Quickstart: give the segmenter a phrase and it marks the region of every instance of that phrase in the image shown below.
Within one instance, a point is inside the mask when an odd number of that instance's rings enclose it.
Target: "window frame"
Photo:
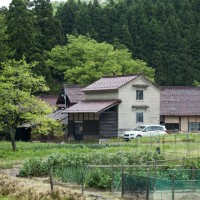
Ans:
[[[144,90],[138,89],[136,89],[136,100],[139,101],[143,101],[144,99]]]
[[[143,123],[144,121],[144,113],[142,112],[136,112],[136,123]]]

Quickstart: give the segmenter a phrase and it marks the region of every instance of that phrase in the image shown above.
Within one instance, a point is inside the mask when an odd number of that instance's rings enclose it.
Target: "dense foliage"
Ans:
[[[188,1],[190,0],[169,0],[165,1],[161,0],[148,0],[116,1],[112,0],[106,2],[102,5],[98,3],[98,0],[88,3],[77,1],[69,0],[65,5],[59,8],[56,17],[60,20],[62,27],[63,34],[80,34],[84,35],[89,33],[91,37],[95,39],[99,42],[105,41],[113,44],[116,40],[122,44],[126,45],[132,53],[133,57],[146,61],[149,66],[153,66],[156,71],[155,81],[160,85],[192,85],[195,80],[200,81],[199,76],[199,72],[200,50],[199,46],[200,38],[200,4],[198,0]]]
[[[100,77],[107,67],[108,69],[108,74],[119,74],[136,72],[130,68],[135,64],[126,65],[123,70],[119,71],[120,58],[113,59],[105,54],[108,53],[104,47],[100,54],[100,45],[115,49],[113,50],[129,51],[124,48],[128,48],[131,54],[128,57],[128,61],[132,57],[133,61],[144,60],[143,65],[153,67],[155,71],[155,82],[159,85],[199,85],[200,80],[199,75],[200,51],[200,4],[198,0],[171,0],[167,1],[159,0],[105,1],[101,4],[96,0],[90,2],[70,0],[66,2],[56,2],[51,4],[49,0],[12,0],[8,9],[0,8],[0,45],[1,49],[0,56],[0,62],[10,59],[20,60],[24,55],[27,62],[37,61],[38,63],[34,70],[38,75],[44,75],[50,88],[52,93],[58,91],[60,86],[64,79],[70,83],[80,83],[86,85]],[[77,58],[82,59],[79,54],[84,48],[79,49],[69,56],[72,62],[66,58],[62,60],[61,49],[66,56],[65,50],[71,45],[72,39],[66,37],[67,34],[82,38],[89,35],[92,39],[86,51],[90,48],[94,48],[93,55],[95,56],[90,60],[86,59],[86,63],[81,62],[73,63]],[[94,60],[102,59],[101,56],[108,60],[106,64],[96,67]],[[61,67],[65,66],[64,74],[52,65]],[[127,57],[121,57],[125,62]],[[77,81],[77,75],[82,79]],[[137,72],[143,71],[142,67]],[[51,58],[56,56],[60,59]],[[115,57],[122,56],[114,54]],[[90,78],[94,75],[94,79]],[[113,47],[109,46],[110,43]]]
[[[13,151],[16,147],[14,141],[16,128],[21,125],[25,123],[31,124],[31,126],[39,124],[43,124],[45,130],[50,130],[50,124],[55,124],[53,120],[46,118],[46,114],[50,114],[51,110],[46,103],[40,100],[34,96],[37,92],[49,90],[47,86],[46,86],[44,77],[35,75],[32,71],[34,64],[30,65],[23,60],[20,61],[12,61],[3,63],[2,68],[0,71],[0,130],[7,131],[10,135],[12,143]]]
[[[54,77],[64,77],[65,82],[72,84],[77,83],[75,84],[85,85],[90,84],[100,78],[104,75],[118,75],[127,74],[142,73],[148,77],[153,79],[154,75],[154,71],[152,68],[148,67],[146,63],[139,60],[132,60],[130,52],[129,54],[128,49],[115,49],[112,45],[105,43],[99,43],[89,37],[85,36],[81,36],[77,37],[70,35],[67,37],[68,41],[68,45],[62,46],[57,46],[48,54],[49,58],[45,64],[50,67],[54,73]]]

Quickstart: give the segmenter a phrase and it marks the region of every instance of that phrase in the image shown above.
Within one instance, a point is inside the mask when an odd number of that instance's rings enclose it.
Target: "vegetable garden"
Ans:
[[[200,134],[174,134],[159,138],[140,138],[129,142],[125,142],[120,139],[116,139],[106,140],[105,144],[91,143],[67,144],[24,143],[20,142],[17,144],[18,152],[11,152],[7,142],[1,143],[0,150],[0,163],[4,163],[6,157],[8,164],[23,161],[20,169],[19,176],[24,177],[43,177],[51,175],[54,180],[79,185],[83,193],[86,188],[96,188],[108,190],[114,192],[118,192],[120,196],[129,195],[135,195],[139,199],[170,199],[169,196],[173,199],[175,195],[177,199],[186,190],[198,196],[198,190],[200,190],[200,144]]]

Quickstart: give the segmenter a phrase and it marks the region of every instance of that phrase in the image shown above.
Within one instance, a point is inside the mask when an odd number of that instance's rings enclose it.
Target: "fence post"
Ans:
[[[163,143],[162,141],[163,145],[163,155],[164,153],[164,145],[165,141],[164,140],[164,136],[163,138]]]
[[[187,134],[187,146],[189,154],[190,155],[189,140],[189,131]]]
[[[196,191],[196,172],[195,174],[196,170],[195,172],[195,166],[192,167],[192,172],[193,186],[193,191]]]
[[[121,195],[123,198],[124,194],[124,168],[122,164],[121,180],[121,185],[122,183],[121,188],[122,188],[121,191]]]
[[[174,200],[174,172],[172,175],[172,200]]]
[[[148,170],[147,183],[146,196],[146,200],[149,200],[149,196],[150,186],[150,165],[149,167],[148,165]],[[147,164],[149,165],[149,163]]]
[[[53,184],[52,171],[53,170],[49,169],[49,175],[50,181],[51,191],[53,191]]]
[[[184,169],[185,167],[185,157],[183,157],[183,165],[182,163]]]
[[[113,164],[111,168],[111,174],[112,172],[111,177],[111,192],[115,191],[114,190],[114,171],[113,173],[114,169],[113,171]]]
[[[175,153],[174,151],[175,155],[175,159],[177,159],[177,155],[176,146],[176,142],[177,138],[176,137],[176,132],[175,134]]]
[[[156,160],[154,163],[154,193],[156,190]]]
[[[84,169],[82,172],[82,197],[84,194]]]

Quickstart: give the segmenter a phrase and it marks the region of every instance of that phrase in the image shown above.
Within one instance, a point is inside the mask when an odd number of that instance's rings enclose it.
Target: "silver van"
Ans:
[[[124,133],[124,140],[128,141],[129,140],[133,139],[137,137],[149,137],[154,136],[163,135],[167,133],[167,131],[165,127],[166,126],[158,125],[141,125],[132,130],[128,131]]]

